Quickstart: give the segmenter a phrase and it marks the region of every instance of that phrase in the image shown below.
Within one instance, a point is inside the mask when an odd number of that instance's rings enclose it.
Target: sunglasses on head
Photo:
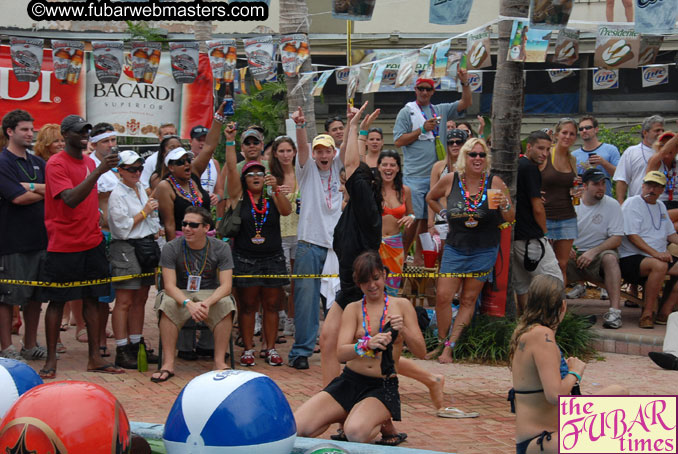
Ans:
[[[193,229],[195,229],[201,226],[204,223],[194,222],[182,221],[182,227],[189,227]]]
[[[261,141],[260,141],[256,139],[248,139],[244,141],[243,144],[249,146],[256,145],[254,146],[261,144]]]
[[[594,128],[592,125],[589,125],[585,126],[581,126],[578,128],[580,132],[581,131],[590,130]]]
[[[383,132],[381,128],[377,127],[373,127],[368,130],[368,133],[376,132],[380,134],[380,135],[384,133]]]
[[[192,162],[192,158],[188,156],[187,156],[177,160],[171,160],[168,165],[171,165],[182,166],[186,164],[190,164]]]
[[[451,145],[456,145],[460,146],[464,144],[465,142],[464,140],[460,139],[452,139],[447,141],[447,143]]]
[[[487,155],[487,153],[485,152],[469,152],[467,155],[472,158],[480,157],[481,158],[485,158]]]
[[[120,167],[120,169],[124,170],[131,173],[135,173],[142,172],[143,170],[143,166],[133,166],[131,167]]]
[[[419,91],[430,92],[434,90],[432,87],[423,87],[419,86],[415,89]]]
[[[256,172],[249,172],[244,175],[247,177],[262,177],[266,174],[264,172],[260,171]]]

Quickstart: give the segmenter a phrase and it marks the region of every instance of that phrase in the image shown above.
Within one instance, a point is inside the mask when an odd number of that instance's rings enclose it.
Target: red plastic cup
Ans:
[[[434,268],[436,264],[436,261],[438,256],[438,252],[436,251],[422,251],[424,256],[424,261],[425,267],[430,268]]]

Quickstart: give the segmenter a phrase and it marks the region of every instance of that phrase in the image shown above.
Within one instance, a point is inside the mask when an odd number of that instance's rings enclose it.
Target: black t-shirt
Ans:
[[[174,212],[175,228],[177,232],[180,232],[182,228],[182,223],[186,209],[190,206],[192,206],[191,202],[179,195],[176,189],[168,177],[169,183],[176,196],[173,208]],[[210,198],[208,193],[203,188],[197,175],[191,173],[191,178],[194,189],[200,192],[202,200],[201,206],[210,212]]]
[[[0,255],[31,252],[47,249],[47,234],[44,222],[44,200],[28,205],[19,205],[12,203],[12,200],[26,192],[20,183],[45,184],[45,161],[40,157],[27,153],[26,159],[18,157],[5,148],[0,154]]]
[[[536,221],[533,214],[531,198],[541,198],[541,173],[537,165],[531,161],[526,157],[521,157],[518,161],[518,166],[516,204],[516,219],[514,239],[519,240],[525,240],[539,238],[544,236],[542,229]]]
[[[234,252],[253,257],[270,257],[283,253],[282,246],[280,223],[280,215],[273,200],[267,199],[269,207],[260,235],[266,239],[262,244],[254,244],[252,241],[256,234],[254,217],[252,213],[252,205],[247,193],[243,194],[240,210],[241,224],[239,232],[234,238]],[[262,215],[257,214],[257,219],[262,221]]]

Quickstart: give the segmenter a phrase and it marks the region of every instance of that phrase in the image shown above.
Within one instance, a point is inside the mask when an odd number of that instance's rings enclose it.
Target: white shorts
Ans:
[[[525,246],[528,240],[514,240],[512,246],[511,262],[513,273],[513,282],[515,291],[519,296],[528,293],[529,286],[533,278],[541,274],[547,274],[563,281],[562,273],[553,250],[550,244],[545,238],[530,240],[529,251],[529,257],[536,260],[541,254],[541,248],[537,242],[541,242],[545,248],[544,255],[534,271],[527,271],[524,267],[524,262]]]

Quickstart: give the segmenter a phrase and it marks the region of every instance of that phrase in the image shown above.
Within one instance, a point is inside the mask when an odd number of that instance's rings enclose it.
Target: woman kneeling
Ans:
[[[353,278],[364,294],[363,299],[349,304],[343,313],[338,342],[337,354],[339,361],[347,363],[343,373],[332,381],[325,389],[305,403],[295,412],[298,435],[308,437],[320,436],[332,423],[343,423],[343,429],[348,441],[368,443],[372,441],[380,431],[381,426],[391,420],[400,421],[400,402],[395,364],[400,356],[404,340],[414,355],[421,358],[425,353],[425,346],[414,309],[407,299],[387,296],[384,292],[386,274],[378,252],[370,251],[362,254],[355,259]]]

